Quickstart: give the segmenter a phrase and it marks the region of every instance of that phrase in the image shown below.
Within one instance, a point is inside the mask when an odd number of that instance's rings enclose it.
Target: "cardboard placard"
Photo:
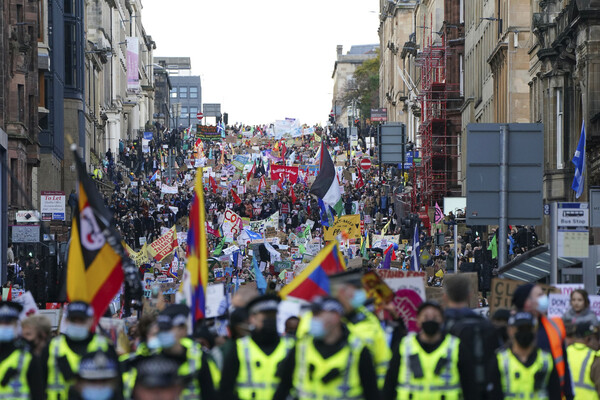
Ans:
[[[491,284],[491,291],[489,301],[490,315],[493,315],[496,309],[500,308],[511,309],[512,305],[512,299],[514,292],[518,286],[525,284],[526,282],[508,279],[494,278]],[[559,290],[548,285],[542,284],[538,284],[547,294],[554,293],[560,293]]]

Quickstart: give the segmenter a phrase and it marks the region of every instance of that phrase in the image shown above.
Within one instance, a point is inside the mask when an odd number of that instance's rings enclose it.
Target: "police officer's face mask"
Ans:
[[[112,386],[108,385],[87,385],[82,388],[81,393],[81,397],[85,400],[108,400],[112,398],[114,394],[114,390]]]
[[[425,320],[421,325],[423,332],[428,336],[433,336],[437,334],[441,329],[441,323],[435,320]]]
[[[16,337],[16,329],[14,325],[12,324],[8,324],[10,325],[0,325],[0,343],[5,343],[13,341]]]
[[[535,334],[531,327],[523,327],[516,331],[513,337],[520,347],[524,348],[528,348],[533,342],[535,338]]]

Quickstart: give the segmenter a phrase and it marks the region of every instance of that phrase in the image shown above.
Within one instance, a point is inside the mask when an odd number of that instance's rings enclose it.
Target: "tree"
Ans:
[[[357,68],[353,75],[353,79],[348,82],[341,96],[342,104],[346,107],[356,104],[360,112],[360,118],[366,118],[370,117],[370,109],[379,107],[379,79],[380,57],[379,49],[377,49],[377,57],[366,61]]]

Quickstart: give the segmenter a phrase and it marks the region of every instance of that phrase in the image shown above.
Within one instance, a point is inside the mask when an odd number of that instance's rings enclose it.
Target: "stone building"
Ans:
[[[0,129],[7,134],[6,165],[12,178],[8,179],[7,191],[1,196],[7,200],[8,220],[12,220],[17,210],[36,208],[38,203],[37,188],[37,168],[40,164],[40,153],[38,139],[38,61],[38,2],[28,2],[9,0],[4,0],[0,6],[0,78],[1,82],[0,95]]]
[[[336,59],[332,75],[332,78],[334,82],[332,104],[336,124],[339,126],[347,127],[352,125],[352,119],[359,118],[357,105],[348,105],[344,104],[343,97],[346,92],[354,87],[353,75],[357,68],[365,61],[377,57],[377,50],[380,44],[372,44],[368,45],[352,45],[347,54],[343,54],[343,45],[338,45],[336,51]]]

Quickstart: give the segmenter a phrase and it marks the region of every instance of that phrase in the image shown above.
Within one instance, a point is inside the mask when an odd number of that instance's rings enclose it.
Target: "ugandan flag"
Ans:
[[[79,193],[77,207],[73,218],[67,264],[67,293],[68,301],[84,301],[92,305],[94,309],[94,326],[107,309],[110,303],[119,291],[124,280],[123,259],[129,260],[125,255],[121,239],[113,224],[112,214],[105,207],[101,196],[85,169],[83,163],[74,149],[73,151],[79,179]]]

